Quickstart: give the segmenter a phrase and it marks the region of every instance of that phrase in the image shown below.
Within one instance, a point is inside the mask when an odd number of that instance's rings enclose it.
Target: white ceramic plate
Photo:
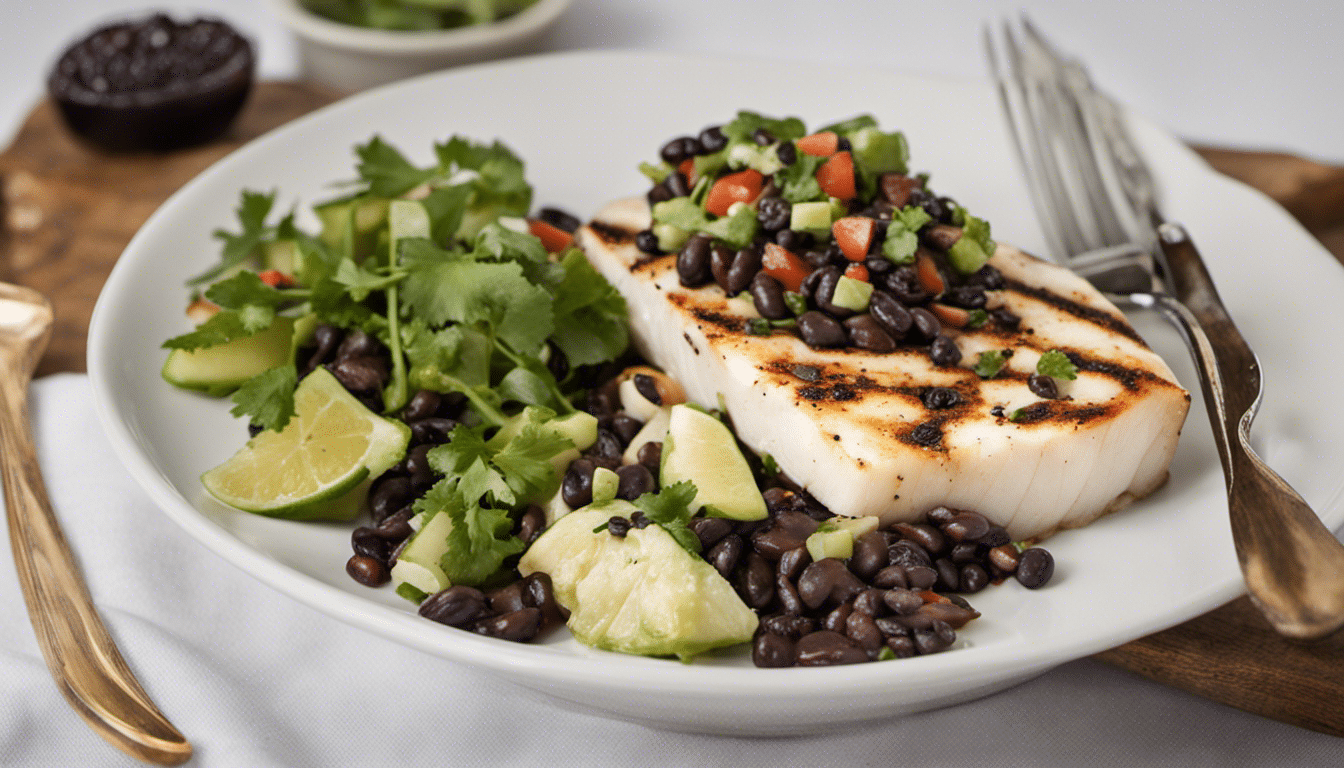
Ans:
[[[246,439],[245,424],[228,416],[229,404],[176,390],[160,381],[161,341],[185,330],[183,281],[218,258],[211,230],[231,226],[239,189],[281,189],[281,208],[323,200],[332,182],[352,177],[352,146],[378,133],[428,164],[431,144],[456,132],[482,139],[500,137],[527,160],[537,205],[559,204],[585,217],[610,199],[644,191],[646,183],[634,168],[670,137],[724,121],[740,108],[801,116],[812,125],[869,111],[910,138],[914,168],[932,170],[935,186],[993,222],[995,236],[1040,252],[1042,243],[989,86],[873,72],[845,80],[826,67],[616,53],[583,53],[512,61],[425,77],[364,94],[280,129],[225,159],[171,197],[134,238],[106,284],[91,325],[89,366],[103,422],[121,459],[167,514],[199,540],[250,574],[304,603],[396,641],[494,672],[538,691],[608,715],[681,730],[745,734],[794,733],[928,709],[990,693],[1069,661],[1181,622],[1236,597],[1241,589],[1227,524],[1220,469],[1197,392],[1167,487],[1131,508],[1048,542],[1059,566],[1053,583],[1033,593],[1012,582],[973,596],[984,617],[964,630],[957,650],[928,657],[840,668],[757,670],[742,653],[684,664],[588,650],[561,632],[542,644],[519,645],[483,638],[423,620],[389,590],[362,588],[344,573],[350,526],[290,523],[230,511],[203,499],[197,475],[231,455]],[[1175,140],[1140,120],[1136,135],[1164,183],[1168,212],[1186,224],[1203,251],[1224,298],[1263,362],[1268,391],[1255,431],[1257,447],[1334,527],[1344,519],[1341,501],[1344,410],[1333,406],[1341,370],[1328,317],[1344,290],[1344,271],[1288,215],[1255,192],[1215,174]],[[1163,323],[1140,313],[1134,321],[1192,389],[1195,382],[1183,345]]]

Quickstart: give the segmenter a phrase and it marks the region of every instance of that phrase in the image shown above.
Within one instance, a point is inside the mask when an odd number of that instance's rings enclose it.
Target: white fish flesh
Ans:
[[[759,316],[750,300],[730,298],[714,283],[694,289],[680,285],[673,254],[650,259],[633,245],[635,234],[649,226],[649,210],[642,198],[609,204],[577,237],[589,260],[628,300],[633,341],[645,357],[681,382],[691,399],[709,408],[725,407],[742,442],[760,454],[769,453],[785,473],[836,514],[880,517],[884,523],[915,520],[937,505],[979,511],[1020,541],[1085,524],[1155,490],[1165,482],[1190,400],[1165,362],[1145,344],[1116,307],[1078,276],[1001,243],[991,260],[1008,282],[992,301],[1022,318],[1015,331],[991,324],[977,330],[947,330],[963,353],[959,366],[935,366],[925,347],[905,346],[884,355],[857,349],[812,349],[794,334],[748,335],[745,322]],[[1041,354],[1060,349],[1080,364],[1076,380],[1060,382],[1060,399],[1043,400],[1026,386]],[[986,380],[972,370],[981,351],[1013,350],[1002,372]],[[955,389],[961,401],[952,408],[929,409],[922,396],[933,386]]]

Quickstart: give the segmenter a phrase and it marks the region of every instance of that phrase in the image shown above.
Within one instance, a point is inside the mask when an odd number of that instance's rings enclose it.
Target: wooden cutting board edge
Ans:
[[[166,155],[107,156],[90,150],[67,133],[50,103],[38,104],[0,160],[0,278],[36,287],[52,297],[59,320],[38,374],[84,370],[85,335],[91,310],[108,272],[131,236],[169,194],[224,155],[262,133],[338,99],[341,94],[303,81],[259,83],[234,129],[222,140],[203,148]],[[1245,597],[1190,621],[1093,656],[1101,661],[1233,707],[1331,735],[1344,737],[1344,635],[1305,645],[1277,636]],[[1338,257],[1344,257],[1344,169],[1286,154],[1199,147],[1195,149],[1217,170],[1266,192],[1309,228]]]

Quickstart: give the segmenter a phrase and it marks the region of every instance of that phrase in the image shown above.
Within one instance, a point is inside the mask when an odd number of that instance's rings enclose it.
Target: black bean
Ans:
[[[898,659],[910,658],[916,655],[916,651],[913,640],[908,636],[898,636],[894,637],[889,637],[886,642],[886,646],[891,649],[895,658]]]
[[[628,518],[617,515],[609,518],[607,525],[607,530],[610,535],[620,538],[625,537],[631,528],[631,524]]]
[[[930,359],[937,366],[950,367],[958,365],[961,361],[962,353],[955,341],[948,336],[940,333],[934,337],[930,347]]]
[[[821,274],[816,285],[812,298],[821,310],[838,319],[843,319],[855,314],[850,308],[835,305],[832,301],[837,285],[843,273],[839,266],[831,265],[820,268]]]
[[[388,379],[387,361],[382,357],[365,356],[338,358],[325,366],[347,390],[355,393],[380,391]]]
[[[611,428],[623,446],[628,446],[643,426],[642,422],[626,413],[620,412],[613,417]]]
[[[668,191],[672,197],[683,197],[690,194],[690,187],[686,176],[679,172],[673,172],[666,178],[665,183]]]
[[[377,534],[374,528],[364,526],[360,526],[353,531],[351,537],[351,545],[355,554],[370,557],[385,564],[389,558],[391,547],[388,541]]]
[[[428,417],[408,424],[412,434],[412,442],[419,444],[441,444],[448,441],[449,436],[458,423],[454,420],[442,417]]]
[[[914,566],[928,566],[932,565],[932,559],[926,550],[915,541],[899,540],[888,545],[889,563],[909,569]]]
[[[736,581],[737,590],[747,604],[758,611],[767,608],[775,597],[774,583],[775,579],[774,568],[756,551],[749,551]]]
[[[762,127],[755,130],[752,135],[753,141],[761,146],[768,146],[776,142],[777,140],[773,133]]]
[[[542,532],[545,527],[545,513],[542,508],[534,504],[528,506],[519,519],[518,538],[526,544],[531,544]]]
[[[877,321],[893,340],[899,340],[904,338],[911,328],[913,323],[913,318],[909,310],[895,298],[885,291],[875,289],[870,299],[869,311],[873,319]]]
[[[986,303],[986,295],[983,288],[973,285],[962,285],[953,287],[945,292],[941,300],[953,306],[969,309],[979,309],[984,307]]]
[[[936,525],[942,525],[948,522],[959,513],[958,511],[946,506],[940,506],[929,510],[926,514],[927,519],[932,523]]]
[[[587,452],[590,458],[618,460],[623,456],[624,448],[615,433],[605,429],[599,429],[597,433],[597,439]]]
[[[883,633],[878,629],[874,622],[873,617],[862,612],[856,610],[847,618],[845,634],[870,656],[874,659],[884,643]]]
[[[760,249],[749,247],[737,251],[734,255],[733,261],[727,275],[727,293],[731,296],[735,296],[748,289],[761,267],[762,253]]]
[[[299,377],[303,378],[319,365],[325,363],[331,359],[342,340],[344,332],[339,328],[330,324],[322,323],[315,328],[313,339],[314,346],[303,368],[299,372]]]
[[[1015,575],[1018,581],[1024,586],[1031,589],[1036,589],[1045,585],[1053,575],[1054,567],[1053,557],[1047,549],[1032,547],[1022,552],[1019,558],[1019,563]]]
[[[756,530],[751,536],[751,542],[754,550],[774,561],[779,561],[786,552],[804,546],[808,537],[818,528],[818,523],[807,515],[796,511],[785,511],[773,516],[768,526]]]
[[[722,131],[720,126],[713,126],[703,129],[697,137],[703,151],[707,153],[717,152],[727,146],[728,140]]]
[[[792,204],[782,197],[771,197],[760,201],[758,205],[757,219],[763,229],[768,232],[786,231],[791,221]],[[792,146],[790,143],[782,146]]]
[[[379,357],[386,354],[386,349],[376,337],[360,329],[355,329],[348,332],[337,349],[336,354],[336,360],[366,357]]]
[[[1001,272],[995,267],[989,264],[985,264],[976,272],[969,276],[966,281],[968,284],[980,286],[987,290],[998,290],[1004,288],[1006,284]]]
[[[848,339],[843,326],[833,318],[820,311],[811,310],[798,317],[796,329],[805,343],[814,348],[825,348],[842,347],[846,344]]]
[[[387,477],[375,483],[369,498],[369,504],[373,519],[377,522],[381,522],[412,501],[412,490],[410,478],[405,477]]]
[[[852,345],[858,348],[879,353],[893,352],[897,347],[896,341],[891,337],[872,315],[864,313],[846,319],[843,324],[850,338]]]
[[[946,545],[945,539],[938,529],[930,525],[922,523],[899,523],[893,526],[893,530],[905,538],[915,543],[928,552],[936,554],[941,553]]]
[[[982,547],[986,549],[1010,543],[1011,538],[1007,531],[1002,526],[992,523],[990,523],[988,532],[977,540]]]
[[[968,606],[957,603],[958,599],[964,604],[964,600],[954,595],[949,595],[948,599],[954,602],[935,602],[926,604],[918,609],[918,614],[930,618],[930,627],[934,619],[948,624],[952,629],[958,629],[979,616],[978,612]]]
[[[796,587],[792,581],[781,573],[776,575],[775,580],[776,595],[781,609],[785,614],[793,616],[800,616],[805,612],[806,608],[798,594]]]
[[[976,561],[979,557],[980,546],[977,542],[964,541],[956,544],[952,547],[950,552],[949,557],[953,562],[958,564]]]
[[[794,666],[795,661],[795,642],[788,637],[772,633],[761,633],[754,639],[752,651],[752,659],[755,666],[763,668],[782,668]]]
[[[347,573],[356,581],[366,586],[374,587],[386,583],[389,579],[388,569],[382,562],[369,556],[355,554],[347,561],[346,568]]]
[[[823,617],[821,624],[821,629],[844,634],[846,623],[853,610],[852,604],[848,603],[842,603],[834,608]]]
[[[682,136],[673,139],[664,144],[660,150],[660,158],[675,167],[685,160],[698,154],[701,147],[700,143],[695,138],[688,136]]]
[[[570,233],[574,233],[581,225],[581,221],[576,217],[566,211],[553,207],[542,207],[538,213],[538,218],[551,225]]]
[[[936,570],[931,566],[917,566],[906,566],[906,576],[908,583],[910,589],[921,590],[925,590],[932,589],[937,582],[938,574]]]
[[[497,614],[507,613],[519,610],[527,606],[524,600],[523,586],[521,581],[515,581],[509,584],[486,593],[486,600],[491,612]]]
[[[1034,373],[1029,376],[1027,384],[1030,391],[1043,399],[1057,399],[1059,395],[1058,387],[1057,383],[1053,377],[1048,376],[1037,373]]]
[[[710,266],[710,254],[712,238],[702,233],[697,233],[689,239],[678,255],[676,265],[681,285],[688,287],[698,287],[710,282],[713,276]]]
[[[811,560],[810,552],[803,545],[785,552],[780,556],[778,564],[778,572],[781,577],[788,579],[796,579]]]
[[[869,582],[879,571],[888,566],[889,558],[884,538],[881,533],[874,531],[863,535],[855,540],[853,552],[848,563],[848,567],[857,577]]]
[[[662,253],[659,239],[655,233],[650,229],[645,229],[637,233],[635,239],[636,248],[643,253],[654,255],[658,255]]]
[[[887,589],[883,594],[883,600],[891,612],[899,616],[904,616],[913,614],[925,604],[920,595],[908,589],[898,588]]]
[[[931,629],[917,630],[912,633],[914,644],[919,654],[924,655],[940,652],[950,647],[955,640],[955,632],[946,622],[935,620]]]
[[[646,493],[652,492],[655,488],[655,480],[649,469],[641,464],[630,464],[622,466],[616,470],[618,481],[617,498],[633,501]]]
[[[413,509],[408,505],[383,519],[373,528],[375,534],[391,543],[401,542],[410,536],[414,531],[410,526],[409,521],[413,515]]]
[[[722,539],[707,552],[705,559],[725,578],[729,578],[736,566],[745,547],[744,543],[741,537],[735,534],[730,534]]]
[[[843,603],[858,593],[866,586],[846,568],[843,562],[834,558],[826,558],[810,564],[804,569],[798,580],[799,596],[807,607],[814,609],[829,601],[833,603]]]
[[[1020,326],[1021,318],[1005,307],[1000,307],[988,311],[990,318],[999,325],[1007,329],[1015,329]]]
[[[758,272],[753,278],[749,289],[757,312],[763,317],[774,320],[788,319],[792,314],[784,298],[784,290],[782,284],[775,278],[763,272]]]
[[[978,592],[986,587],[989,582],[989,576],[983,566],[977,563],[967,563],[960,566],[960,591],[968,593]]]
[[[940,527],[944,534],[955,542],[976,540],[989,533],[990,523],[985,517],[975,512],[962,511]]]
[[[678,174],[672,174],[667,178],[650,188],[646,195],[646,199],[650,207],[675,197],[670,188],[669,182],[672,176]],[[636,243],[639,247],[639,240],[637,235]],[[644,250],[641,246],[640,250]]]
[[[429,464],[428,454],[435,446],[423,443],[409,449],[406,458],[406,465],[413,489],[417,494],[422,493],[435,483],[438,475]]]
[[[815,622],[812,618],[800,615],[782,614],[777,614],[763,618],[760,622],[760,631],[796,640],[816,629]]]
[[[933,563],[938,577],[937,588],[948,591],[958,591],[960,587],[960,568],[948,558],[939,558]]]
[[[776,151],[776,154],[781,163],[787,166],[793,165],[797,160],[797,149],[793,142],[789,141],[785,141],[780,144]]]
[[[541,628],[542,612],[539,608],[527,607],[518,610],[491,617],[480,619],[472,624],[471,629],[477,633],[490,637],[516,642],[526,642],[536,637]]]
[[[565,611],[558,603],[555,597],[553,583],[549,575],[543,572],[535,572],[522,579],[523,602],[526,606],[540,609],[542,616],[542,628],[563,624],[566,618]]]
[[[633,386],[640,395],[654,405],[662,405],[663,401],[662,395],[658,387],[658,382],[653,376],[643,373],[636,373],[632,379]]]
[[[859,593],[854,599],[852,605],[855,613],[861,613],[871,617],[879,616],[886,612],[886,606],[883,600],[886,590],[875,588],[868,588]]]
[[[652,520],[648,518],[642,510],[636,510],[631,514],[630,519],[633,526],[638,529],[643,529],[649,526],[652,522]]]
[[[733,527],[729,521],[722,518],[710,517],[695,517],[689,521],[688,526],[697,536],[700,541],[702,549],[706,551],[711,548],[731,532]]]
[[[659,469],[661,463],[662,443],[657,441],[650,441],[643,444],[637,452],[636,456],[638,463],[650,469],[651,471]]]
[[[1002,574],[1014,574],[1018,569],[1020,557],[1017,548],[1010,544],[1004,544],[990,549],[986,556],[990,564]]]
[[[563,501],[570,507],[576,509],[587,505],[592,502],[592,486],[595,464],[589,459],[580,458],[571,463],[562,481],[561,492]]]
[[[774,241],[779,245],[787,250],[797,253],[805,250],[813,244],[815,238],[809,233],[785,228],[780,230],[775,234]]]
[[[438,410],[442,399],[439,393],[431,390],[419,390],[409,400],[402,413],[402,421],[411,422],[437,415]]]
[[[796,663],[800,666],[826,666],[867,662],[868,654],[850,639],[837,632],[823,630],[806,635],[796,643]]]
[[[932,387],[925,392],[922,399],[925,407],[931,410],[941,410],[955,407],[962,402],[962,397],[956,390],[943,387]]]
[[[909,310],[912,318],[912,326],[909,335],[913,335],[913,340],[932,342],[941,333],[941,324],[933,314],[922,307],[914,307]]]
[[[420,615],[437,622],[451,626],[460,626],[483,616],[488,612],[485,595],[478,589],[463,585],[455,585],[428,597],[421,603],[418,611]]]
[[[733,249],[722,243],[716,243],[711,246],[710,257],[710,263],[711,273],[715,282],[730,296],[734,295],[728,288],[728,274],[736,253]]]
[[[908,582],[906,576],[905,568],[899,565],[890,565],[883,568],[876,573],[871,580],[873,586],[886,589],[899,588],[904,588],[908,586]]]
[[[912,306],[926,302],[933,296],[924,289],[919,281],[917,273],[913,268],[907,265],[902,265],[880,277],[880,286],[889,292],[897,299],[907,306]]]

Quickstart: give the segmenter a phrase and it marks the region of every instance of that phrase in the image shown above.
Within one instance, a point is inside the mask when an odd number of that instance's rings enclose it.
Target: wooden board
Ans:
[[[38,372],[84,371],[87,323],[102,283],[131,236],[166,197],[217,159],[268,130],[336,99],[339,94],[303,83],[272,82],[259,85],[235,129],[225,139],[202,148],[172,154],[107,156],[79,144],[67,133],[50,104],[40,104],[25,123],[10,148],[0,155],[0,279],[36,287],[52,297],[58,319],[51,346]],[[1096,658],[1144,676],[1238,708],[1311,729],[1344,737],[1344,634],[1310,645],[1291,642],[1276,635],[1245,598],[1176,627],[1099,654]],[[1217,169],[1267,192],[1295,215],[1339,257],[1344,257],[1344,170],[1289,155],[1201,148],[1200,153]]]

